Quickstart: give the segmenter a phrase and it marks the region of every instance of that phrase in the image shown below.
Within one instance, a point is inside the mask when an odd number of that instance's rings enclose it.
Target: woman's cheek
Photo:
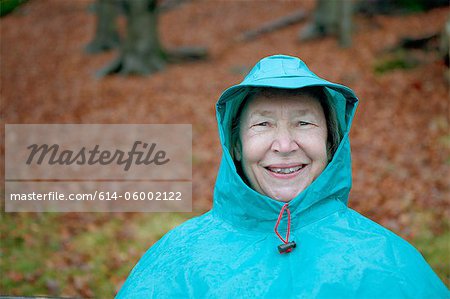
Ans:
[[[327,135],[326,131],[322,130],[317,130],[314,132],[309,131],[302,132],[299,134],[297,134],[296,139],[300,145],[303,145],[309,147],[313,147],[317,150],[323,147],[324,148],[326,149]]]
[[[264,152],[264,148],[266,148],[270,142],[268,137],[267,134],[251,132],[249,132],[249,133],[242,136],[243,137],[241,141],[242,142],[243,150],[244,155],[248,157],[258,156],[262,154]]]

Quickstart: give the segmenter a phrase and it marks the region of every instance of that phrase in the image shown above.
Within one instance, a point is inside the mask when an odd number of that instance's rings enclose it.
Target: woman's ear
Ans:
[[[241,150],[241,146],[238,142],[233,148],[233,153],[236,161],[237,161],[241,162],[242,156]]]
[[[327,151],[327,157],[328,163],[331,162],[331,161],[333,157],[332,148],[331,141],[329,140],[327,140],[327,147],[326,145]]]

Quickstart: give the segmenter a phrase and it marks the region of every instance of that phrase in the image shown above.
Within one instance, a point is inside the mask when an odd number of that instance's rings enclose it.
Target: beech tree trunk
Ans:
[[[353,0],[317,0],[317,2],[313,20],[306,25],[299,33],[299,40],[304,41],[319,38],[330,35],[338,36],[341,47],[347,47],[351,45],[352,18],[353,10]]]
[[[118,12],[117,5],[117,1],[111,0],[97,0],[94,5],[97,20],[95,32],[95,35],[92,41],[86,46],[85,51],[92,54],[98,53],[119,47],[120,40],[117,28],[116,19]]]
[[[339,42],[340,46],[346,48],[351,46],[352,40],[352,24],[353,6],[352,1],[348,0],[349,1],[342,1],[340,4],[340,11],[338,19],[339,29]]]
[[[97,72],[97,77],[102,77],[107,75],[116,73],[124,75],[146,75],[154,73],[163,69],[167,63],[175,63],[200,60],[207,58],[207,49],[203,47],[185,47],[168,50],[166,50],[161,46],[158,33],[158,16],[159,12],[169,10],[176,6],[186,2],[188,0],[173,0],[164,2],[160,7],[157,7],[157,0],[97,0],[100,2],[106,2],[113,5],[120,6],[123,11],[127,21],[126,28],[126,36],[121,40],[120,53],[116,59],[104,68]],[[109,18],[115,19],[115,16],[109,15]],[[101,15],[105,17],[105,12]]]
[[[147,75],[158,71],[164,68],[166,61],[166,56],[160,44],[158,33],[158,16],[156,6],[156,0],[129,0],[124,3],[124,9],[127,21],[127,25],[126,36],[122,43],[121,52],[118,58],[99,72],[97,75],[101,77],[109,74],[116,73],[127,75],[133,74],[138,75]]]

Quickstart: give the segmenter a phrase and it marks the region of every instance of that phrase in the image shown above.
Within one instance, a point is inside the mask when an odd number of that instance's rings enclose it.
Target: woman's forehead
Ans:
[[[287,94],[271,95],[258,94],[248,100],[244,107],[242,116],[248,117],[254,115],[271,115],[281,110],[287,110],[295,114],[305,114],[309,112],[322,111],[322,107],[318,99],[308,95],[291,95]]]

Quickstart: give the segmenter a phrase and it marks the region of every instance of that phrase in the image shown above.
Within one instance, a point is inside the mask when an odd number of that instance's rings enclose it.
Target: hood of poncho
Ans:
[[[284,89],[296,89],[315,86],[320,86],[324,88],[326,94],[334,104],[339,125],[343,135],[339,146],[332,159],[319,177],[296,197],[289,202],[289,207],[294,227],[315,216],[305,213],[301,216],[299,215],[316,205],[324,206],[321,210],[330,209],[331,200],[347,204],[348,198],[352,183],[351,174],[351,156],[349,138],[349,132],[358,101],[353,91],[345,86],[327,81],[319,77],[311,71],[302,60],[294,57],[282,55],[274,55],[263,59],[254,67],[241,83],[227,89],[221,96],[216,105],[216,112],[219,132],[223,153],[214,192],[214,205],[213,210],[228,222],[251,229],[260,229],[264,230],[272,228],[282,208],[285,203],[270,198],[255,191],[247,185],[238,173],[230,153],[232,120],[236,115],[239,107],[251,89],[257,87],[268,87]]]

